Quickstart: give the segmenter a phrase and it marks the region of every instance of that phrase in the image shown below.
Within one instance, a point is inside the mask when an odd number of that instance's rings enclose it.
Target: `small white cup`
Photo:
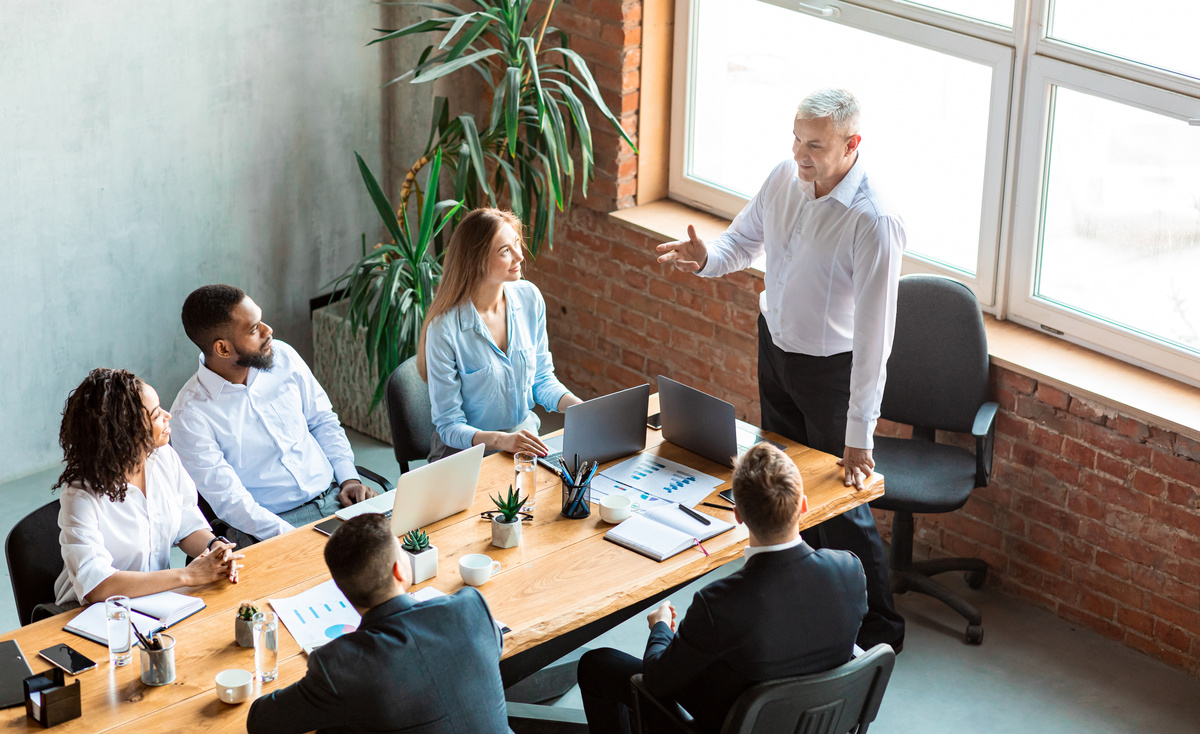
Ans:
[[[218,697],[222,702],[229,704],[241,703],[249,699],[253,692],[254,682],[254,674],[248,671],[239,669],[227,669],[218,673],[215,678],[216,689]]]
[[[632,509],[632,501],[625,495],[606,495],[599,503],[599,511],[601,519],[606,523],[615,524],[622,522],[630,517]]]
[[[466,584],[477,587],[487,582],[493,574],[500,570],[501,566],[500,561],[495,561],[485,554],[468,554],[459,559],[459,570],[463,580]]]

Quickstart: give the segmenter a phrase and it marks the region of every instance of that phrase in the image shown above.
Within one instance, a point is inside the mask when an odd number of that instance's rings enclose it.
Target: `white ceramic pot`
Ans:
[[[437,575],[438,565],[438,551],[435,545],[430,545],[426,550],[415,554],[403,549],[410,562],[413,576],[412,584],[421,583]]]
[[[509,548],[514,547],[520,544],[522,525],[520,518],[510,523],[503,522],[500,516],[492,517],[491,525],[492,537],[492,545],[501,548]]]

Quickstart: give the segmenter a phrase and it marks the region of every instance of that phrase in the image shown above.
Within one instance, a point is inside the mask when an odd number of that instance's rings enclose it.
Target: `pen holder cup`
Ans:
[[[589,517],[591,513],[590,504],[591,499],[590,480],[577,487],[563,479],[562,483],[562,509],[561,514],[565,517],[571,519],[583,519]]]
[[[162,649],[154,650],[148,650],[139,643],[138,648],[141,667],[141,679],[144,684],[151,686],[160,686],[172,683],[176,679],[175,664],[175,640],[168,634],[159,634],[158,639],[165,640]]]

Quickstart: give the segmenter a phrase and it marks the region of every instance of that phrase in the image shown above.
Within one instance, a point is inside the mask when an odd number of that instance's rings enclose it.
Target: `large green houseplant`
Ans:
[[[633,142],[604,103],[586,61],[569,47],[569,35],[548,24],[558,0],[553,0],[542,17],[529,18],[531,0],[472,0],[475,9],[465,10],[446,4],[427,2],[403,3],[431,10],[435,16],[400,29],[386,31],[371,44],[412,36],[434,36],[419,56],[417,64],[388,83],[425,83],[467,70],[482,77],[491,109],[482,128],[471,111],[451,117],[449,99],[436,96],[426,150],[409,168],[395,210],[362,158],[356,155],[365,184],[393,241],[366,252],[332,285],[349,296],[345,323],[354,328],[366,327],[366,349],[377,378],[372,408],[381,400],[389,374],[415,352],[424,315],[440,277],[441,229],[457,215],[483,204],[508,206],[528,226],[527,243],[532,254],[553,245],[555,213],[568,211],[577,173],[585,196],[593,174],[593,144],[584,99],[632,146]],[[420,187],[418,173],[430,168],[424,190]],[[439,187],[450,195],[439,202]],[[408,226],[410,209],[415,222]]]

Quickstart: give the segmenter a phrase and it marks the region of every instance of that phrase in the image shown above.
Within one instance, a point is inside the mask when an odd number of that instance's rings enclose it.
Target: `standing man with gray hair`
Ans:
[[[860,161],[859,108],[856,98],[847,90],[825,89],[805,97],[793,119],[793,158],[776,165],[759,191],[722,234],[706,245],[689,225],[688,239],[659,245],[659,262],[709,278],[746,268],[765,251],[765,289],[760,298],[758,376],[763,427],[804,444],[841,457],[847,486],[861,487],[874,468],[872,437],[879,414],[894,329],[898,282],[906,239],[902,219],[881,199]],[[803,532],[807,544],[853,551],[866,570],[869,610],[857,637],[864,650],[882,642],[901,649],[905,624],[892,603],[887,561],[874,520],[866,504]]]

